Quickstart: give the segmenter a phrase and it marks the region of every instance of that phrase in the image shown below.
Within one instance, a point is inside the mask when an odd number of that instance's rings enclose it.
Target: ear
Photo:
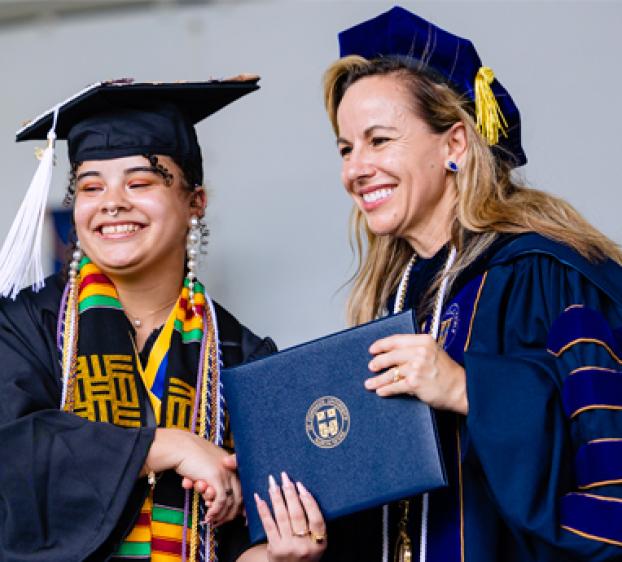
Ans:
[[[468,146],[466,127],[462,121],[457,121],[446,133],[446,147],[447,161],[453,161],[460,167],[462,166],[464,157]]]
[[[199,218],[203,216],[207,202],[207,194],[205,188],[202,186],[196,187],[190,196],[190,206],[191,214],[197,215]]]

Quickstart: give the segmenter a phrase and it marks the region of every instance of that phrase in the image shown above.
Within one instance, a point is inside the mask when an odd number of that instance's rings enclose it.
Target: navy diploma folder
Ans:
[[[415,332],[412,311],[408,311],[318,339],[236,367],[224,369],[221,374],[236,450],[251,540],[256,543],[266,537],[252,496],[255,491],[268,502],[268,475],[272,473],[279,482],[281,471],[285,471],[294,481],[301,481],[317,500],[326,520],[445,486],[446,480],[432,412],[427,405],[413,397],[382,398],[364,388],[363,381],[372,374],[367,366],[371,357],[367,349],[375,340],[394,334]]]

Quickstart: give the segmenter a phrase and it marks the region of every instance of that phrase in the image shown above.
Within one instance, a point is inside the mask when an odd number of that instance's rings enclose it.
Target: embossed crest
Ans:
[[[321,448],[334,448],[343,442],[349,432],[350,426],[350,415],[347,407],[344,402],[333,396],[325,396],[318,399],[312,404],[307,412],[305,423],[306,427],[306,433],[313,444]]]

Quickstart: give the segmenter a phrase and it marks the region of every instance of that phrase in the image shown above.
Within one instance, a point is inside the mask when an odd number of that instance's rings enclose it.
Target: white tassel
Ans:
[[[14,299],[22,288],[31,282],[34,291],[40,290],[44,285],[44,276],[41,257],[43,226],[54,163],[54,148],[56,137],[55,129],[58,113],[58,106],[54,112],[53,124],[47,136],[48,144],[42,154],[39,165],[35,173],[22,203],[19,209],[0,252],[0,294],[5,297],[9,296]]]

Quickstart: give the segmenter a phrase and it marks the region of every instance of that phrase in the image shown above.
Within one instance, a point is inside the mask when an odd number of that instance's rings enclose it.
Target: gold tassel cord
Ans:
[[[206,339],[205,354],[203,358],[203,366],[201,386],[200,393],[201,391],[198,435],[203,438],[207,435],[207,412],[208,390],[210,370],[210,351],[214,346],[214,335],[204,323],[203,330],[208,330]],[[200,544],[199,535],[199,508],[200,494],[193,492],[192,499],[192,519],[189,556],[189,562],[195,562],[199,559],[198,552]],[[210,535],[214,532],[210,524]]]
[[[65,393],[65,403],[62,409],[67,412],[73,412],[75,403],[75,382],[77,370],[78,326],[79,317],[78,306],[78,297],[80,282],[80,276],[77,276],[75,280],[70,287],[68,295],[66,308],[62,356],[63,370],[69,363]]]
[[[475,78],[475,102],[477,125],[478,130],[491,147],[495,145],[499,142],[499,131],[507,139],[507,122],[499,106],[495,96],[491,88],[491,85],[495,77],[493,71],[490,67],[482,66],[479,70]]]

